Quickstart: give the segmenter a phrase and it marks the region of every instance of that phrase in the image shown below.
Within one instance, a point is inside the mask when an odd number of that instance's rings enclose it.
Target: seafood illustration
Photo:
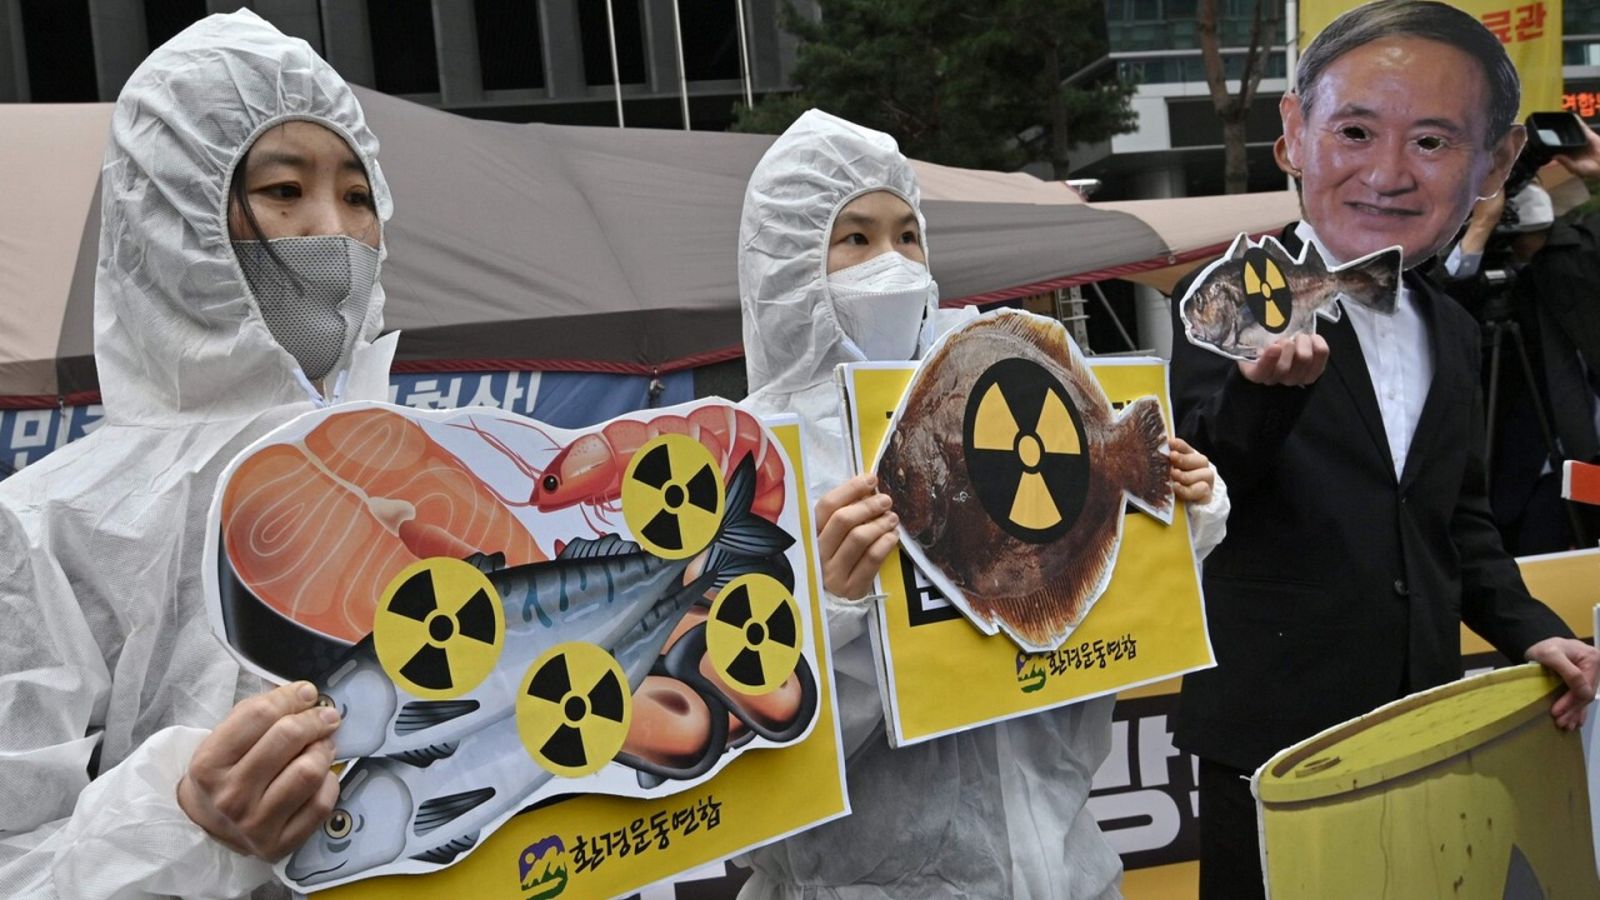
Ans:
[[[1163,522],[1170,522],[1173,504],[1165,426],[1156,398],[1139,398],[1117,414],[1059,321],[1003,309],[978,318],[945,336],[918,368],[895,414],[875,468],[881,489],[892,498],[903,544],[924,573],[986,634],[1002,629],[1026,651],[1048,651],[1064,641],[1108,585],[1121,541],[1124,499]]]
[[[759,478],[753,511],[770,521],[777,521],[784,500],[782,464],[760,424],[747,412],[731,405],[702,407],[684,417],[665,413],[646,420],[618,419],[563,446],[533,423],[519,423],[547,440],[556,452],[543,468],[531,465],[517,446],[474,424],[465,425],[506,456],[533,483],[529,498],[524,501],[500,497],[509,506],[530,506],[545,512],[581,505],[587,518],[591,511],[600,524],[609,524],[605,514],[617,512],[623,474],[635,454],[645,443],[662,434],[684,434],[704,444],[720,462],[725,476],[732,477],[733,466],[747,455],[754,457]]]
[[[369,408],[331,416],[299,441],[271,446],[245,460],[227,484],[222,513],[224,549],[234,572],[256,597],[283,616],[329,637],[353,643],[371,630],[376,601],[387,584],[408,565],[433,556],[463,557],[486,547],[502,554],[514,566],[546,559],[527,530],[460,459],[433,440],[417,424],[387,409]]]
[[[1302,334],[1314,334],[1318,315],[1337,321],[1341,313],[1336,299],[1357,303],[1386,315],[1395,312],[1403,260],[1403,251],[1398,245],[1340,266],[1329,267],[1312,242],[1305,242],[1298,260],[1270,235],[1255,244],[1241,233],[1224,256],[1210,264],[1197,276],[1178,305],[1189,342],[1232,359],[1255,360],[1263,348],[1282,338]]]
[[[424,871],[450,864],[528,803],[530,798],[556,774],[565,774],[562,762],[581,772],[604,760],[588,751],[631,717],[624,698],[629,686],[604,666],[583,657],[587,644],[562,644],[532,667],[524,696],[542,695],[526,704],[561,710],[556,728],[541,728],[543,763],[528,750],[528,721],[519,715],[496,718],[462,742],[459,750],[423,765],[393,756],[357,759],[342,776],[339,801],[322,827],[281,865],[283,874],[300,889],[325,887],[356,878],[373,869],[400,863],[402,868],[387,871]],[[796,738],[815,716],[815,687],[811,687],[805,711],[772,740],[785,741]],[[728,713],[711,700],[713,720]],[[795,673],[814,686],[816,680],[808,670]]]
[[[803,656],[775,690],[754,696],[734,687],[718,671],[707,651],[705,637],[709,608],[697,605],[680,619],[655,666],[635,694],[635,714],[617,762],[637,770],[640,785],[651,788],[665,780],[694,778],[710,768],[726,749],[739,747],[758,736],[779,744],[795,739],[808,727],[817,706],[817,683]]]
[[[636,687],[656,660],[682,613],[698,599],[741,575],[764,571],[792,589],[795,580],[782,553],[794,542],[790,534],[751,512],[756,480],[754,459],[748,456],[740,463],[728,488],[723,523],[708,547],[692,559],[662,559],[615,535],[570,541],[557,559],[510,568],[495,568],[499,558],[476,554],[467,561],[484,571],[503,610],[504,644],[490,674],[474,689],[445,699],[408,699],[379,660],[378,631],[359,642],[316,683],[325,701],[340,711],[343,721],[335,736],[335,758],[398,754],[418,764],[450,753],[458,739],[483,727],[484,722],[510,714],[521,674],[546,648],[566,641],[586,641],[609,649],[621,662]],[[451,682],[452,643],[424,639],[406,650],[401,672],[424,690],[443,688]],[[455,643],[469,641],[469,606],[447,619]],[[392,604],[379,614],[417,620],[419,614]],[[437,615],[438,600],[425,596],[420,614],[425,621]],[[427,571],[418,571],[419,589],[428,594]],[[471,642],[488,653],[489,641]]]
[[[765,425],[723,401],[711,401],[621,418],[584,432],[567,432],[496,410],[416,411],[371,403],[316,411],[285,425],[240,455],[223,475],[212,506],[205,567],[211,627],[243,663],[263,677],[309,679],[342,718],[333,743],[343,766],[339,811],[276,871],[293,886],[318,890],[377,875],[430,872],[458,861],[505,820],[558,795],[661,797],[709,780],[746,749],[778,748],[809,736],[827,699],[815,638],[813,601],[790,457]],[[519,441],[527,428],[548,438],[548,448]],[[518,485],[537,479],[525,502]]]

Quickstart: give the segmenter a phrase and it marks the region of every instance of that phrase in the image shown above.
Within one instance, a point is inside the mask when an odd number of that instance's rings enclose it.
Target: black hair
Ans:
[[[234,241],[241,239],[255,241],[259,244],[278,271],[298,285],[299,279],[273,247],[261,227],[250,202],[246,176],[249,161],[254,149],[253,143],[241,156],[231,177],[230,190],[230,203],[241,214],[246,232],[245,236],[233,236]],[[245,270],[246,282],[250,280],[250,272]]]
[[[1435,0],[1376,0],[1342,14],[1322,31],[1300,57],[1296,70],[1296,88],[1303,110],[1309,113],[1322,72],[1337,59],[1363,45],[1386,38],[1407,37],[1434,41],[1459,49],[1479,63],[1489,92],[1487,146],[1492,148],[1516,122],[1521,100],[1519,76],[1499,39],[1471,14]]]

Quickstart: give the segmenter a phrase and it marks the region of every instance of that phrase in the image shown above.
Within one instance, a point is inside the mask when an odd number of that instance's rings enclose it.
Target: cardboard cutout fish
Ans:
[[[918,566],[973,623],[988,635],[1001,629],[1026,651],[1043,652],[1060,646],[1108,586],[1120,543],[1125,500],[1167,524],[1173,509],[1166,432],[1160,406],[1153,397],[1140,398],[1116,413],[1059,321],[1012,310],[1002,310],[978,318],[944,336],[918,368],[896,412],[875,468],[881,489],[892,498],[902,541]]]
[[[496,410],[422,411],[377,404],[353,404],[309,413],[262,439],[229,464],[213,502],[206,571],[212,628],[248,668],[274,681],[308,678],[342,718],[333,741],[344,768],[336,810],[306,844],[278,865],[279,876],[298,890],[316,890],[376,875],[425,872],[452,865],[513,816],[547,796],[594,793],[657,798],[705,782],[746,749],[787,746],[811,732],[821,703],[809,609],[810,571],[802,543],[793,464],[762,424],[723,401],[703,401],[687,407],[634,414],[574,436]]]
[[[1392,247],[1331,269],[1309,240],[1295,259],[1277,240],[1269,236],[1256,243],[1241,233],[1224,256],[1207,266],[1193,281],[1180,302],[1179,311],[1189,342],[1232,359],[1255,360],[1264,348],[1282,338],[1315,333],[1318,315],[1337,321],[1340,315],[1339,297],[1385,314],[1393,314],[1397,300],[1403,259],[1402,248]]]

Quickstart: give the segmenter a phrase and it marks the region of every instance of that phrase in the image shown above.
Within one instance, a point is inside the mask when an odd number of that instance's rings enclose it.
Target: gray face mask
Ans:
[[[268,241],[234,241],[233,246],[248,285],[257,302],[267,328],[276,342],[294,357],[309,380],[325,377],[354,347],[370,305],[379,262],[378,250],[344,235],[323,236],[281,238]]]

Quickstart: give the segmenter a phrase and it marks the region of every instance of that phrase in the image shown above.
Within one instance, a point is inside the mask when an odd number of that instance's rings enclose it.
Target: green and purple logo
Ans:
[[[518,858],[519,880],[522,891],[529,892],[525,900],[549,900],[560,895],[565,890],[568,880],[564,841],[558,836],[553,835],[525,847]]]

